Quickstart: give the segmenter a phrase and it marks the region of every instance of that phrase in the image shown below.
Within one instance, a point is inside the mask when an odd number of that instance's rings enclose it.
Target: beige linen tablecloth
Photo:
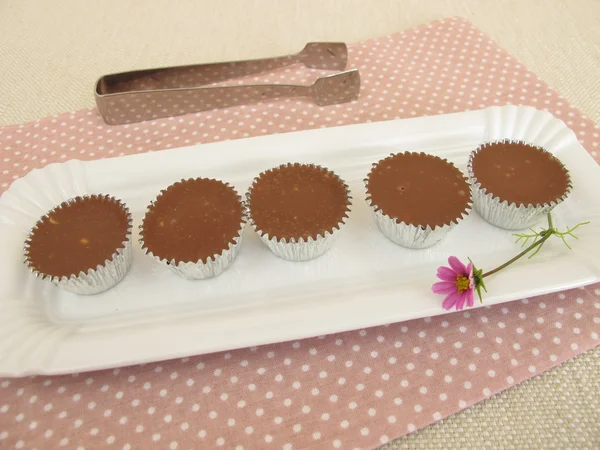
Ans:
[[[399,31],[443,16],[462,15],[486,32],[592,119],[600,121],[600,2],[594,0],[500,1],[452,0],[414,1],[296,1],[278,2],[274,0],[255,1],[141,2],[128,1],[78,2],[74,0],[17,2],[0,1],[0,125],[28,121],[61,112],[94,106],[92,87],[96,78],[105,73],[156,66],[259,57],[298,51],[307,41],[326,40],[355,41]],[[600,351],[596,349],[551,371],[408,437],[390,444],[389,448],[511,448],[593,448],[600,440],[599,409]]]

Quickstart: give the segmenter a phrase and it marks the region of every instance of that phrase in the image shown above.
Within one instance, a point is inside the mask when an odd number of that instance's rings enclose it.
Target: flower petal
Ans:
[[[437,277],[442,280],[445,281],[456,281],[456,272],[454,272],[451,268],[443,266],[440,266],[437,270]]]
[[[460,293],[460,298],[456,303],[456,310],[462,310],[464,306],[467,299],[467,293],[472,291],[468,290],[467,291]]]
[[[452,256],[448,258],[448,262],[451,268],[458,274],[460,274],[466,276],[468,275],[466,266],[456,257]]]
[[[466,293],[466,302],[469,307],[472,307],[474,304],[474,293],[473,289],[470,289],[464,293]]]
[[[438,282],[433,284],[432,287],[432,291],[437,294],[450,294],[454,292],[457,292],[457,286],[453,283],[445,281],[446,282]]]
[[[473,264],[471,263],[469,263],[467,267],[467,270],[469,282],[469,288],[472,289],[474,288],[474,284],[475,284],[474,280],[473,269]]]
[[[461,294],[457,293],[459,292],[455,292],[453,293],[448,295],[444,300],[442,304],[442,307],[447,310],[448,310],[454,307],[456,303],[460,300]]]

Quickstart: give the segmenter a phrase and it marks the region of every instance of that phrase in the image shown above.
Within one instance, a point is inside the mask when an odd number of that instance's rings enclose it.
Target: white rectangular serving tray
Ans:
[[[489,269],[515,255],[520,249],[511,233],[488,224],[474,212],[439,244],[427,250],[409,250],[395,245],[379,232],[364,201],[363,180],[373,163],[395,151],[420,150],[447,158],[465,172],[468,154],[481,142],[504,138],[522,139],[543,146],[558,156],[571,172],[574,188],[569,198],[554,211],[555,223],[560,227],[591,219],[569,251],[559,240],[549,242],[534,259],[521,261],[488,280],[485,306],[589,284],[600,281],[600,168],[565,124],[550,114],[525,107],[507,106],[454,114],[382,122],[258,137],[88,162],[70,161],[35,170],[13,183],[0,200],[0,375],[56,374],[101,369],[296,339],[447,313],[440,307],[443,297],[430,292],[438,266],[446,263],[448,256],[469,257],[481,268]],[[62,201],[80,194],[108,193],[124,200],[133,211],[135,235],[146,206],[161,189],[182,178],[202,176],[230,181],[242,194],[259,172],[285,162],[318,163],[336,172],[349,184],[355,202],[350,219],[333,249],[319,259],[302,263],[283,261],[269,252],[250,228],[246,229],[241,251],[233,266],[215,280],[187,281],[159,265],[135,246],[133,267],[122,283],[111,290],[95,296],[76,296],[32,276],[23,264],[22,247],[28,231],[40,216]]]

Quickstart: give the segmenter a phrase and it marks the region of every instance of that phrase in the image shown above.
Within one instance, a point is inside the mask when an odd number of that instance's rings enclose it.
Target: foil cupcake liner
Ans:
[[[323,167],[313,164],[306,164],[309,166],[327,172],[340,181],[344,186],[346,190],[347,200],[347,206],[345,214],[335,227],[323,234],[317,234],[316,239],[311,236],[307,240],[302,237],[298,239],[292,238],[288,240],[284,238],[279,238],[276,236],[271,236],[259,229],[252,217],[251,204],[251,197],[252,191],[256,183],[265,172],[260,173],[254,180],[246,195],[247,203],[250,207],[248,212],[250,225],[273,254],[283,259],[290,261],[305,261],[315,259],[321,256],[332,248],[339,235],[340,231],[346,223],[349,217],[352,198],[347,184],[337,175],[333,172]],[[275,170],[284,167],[293,166],[293,163],[287,163],[269,170]]]
[[[119,283],[126,275],[132,265],[132,216],[126,205],[117,198],[107,195],[94,194],[75,197],[64,202],[46,213],[31,230],[25,242],[24,251],[25,257],[24,261],[29,269],[37,278],[49,281],[55,285],[69,292],[82,295],[92,295],[106,291]],[[104,265],[99,265],[94,269],[68,276],[58,277],[42,273],[32,266],[29,256],[29,249],[32,236],[40,222],[54,212],[70,204],[89,198],[102,198],[118,203],[127,212],[128,222],[128,227],[125,239],[122,243],[122,247],[117,249],[110,259],[105,260]]]
[[[472,206],[472,201],[468,202],[467,206],[460,216],[446,224],[432,227],[428,225],[415,225],[403,222],[384,213],[372,200],[368,191],[369,175],[364,181],[367,189],[366,198],[367,204],[370,208],[376,224],[383,235],[393,242],[403,247],[413,249],[422,249],[430,247],[438,243],[461,221],[470,214]],[[373,168],[377,166],[379,162],[373,164]],[[435,156],[420,153],[427,156]],[[453,164],[444,159],[449,164]],[[390,156],[394,156],[393,152]]]
[[[572,185],[569,172],[563,164],[551,153],[542,147],[525,141],[504,139],[484,143],[471,152],[468,162],[468,170],[471,187],[471,193],[475,209],[482,218],[489,223],[503,229],[512,230],[519,230],[528,228],[546,217],[555,207],[566,199],[571,191]],[[501,200],[492,193],[488,193],[477,180],[473,170],[473,159],[478,152],[490,144],[517,143],[532,146],[548,154],[560,164],[566,172],[568,181],[566,192],[560,197],[548,203],[532,205],[519,204]]]
[[[184,262],[159,257],[146,247],[143,237],[143,226],[144,220],[138,227],[140,234],[138,241],[145,254],[151,257],[177,274],[189,280],[199,280],[213,278],[219,275],[232,265],[239,252],[242,241],[243,232],[248,219],[246,206],[237,192],[228,182],[222,182],[227,186],[233,189],[242,205],[242,216],[239,229],[237,235],[233,238],[233,242],[229,242],[228,248],[203,260]],[[157,196],[147,207],[145,215],[149,212],[151,208],[163,194],[163,189]]]
[[[384,213],[371,203],[370,198],[366,202],[371,208],[376,223],[382,234],[395,243],[403,247],[414,249],[422,249],[430,247],[441,241],[445,236],[449,232],[462,220],[468,215],[469,209],[453,222],[442,226],[436,226],[432,228],[429,226],[415,226],[404,222],[400,222]]]
[[[297,240],[293,238],[288,241],[283,238],[271,237],[260,230],[253,224],[252,226],[259,236],[264,244],[277,256],[283,259],[291,261],[305,261],[317,258],[321,256],[331,248],[335,242],[342,226],[347,222],[343,219],[332,232],[327,232],[323,235],[318,234],[316,239],[309,237],[307,241],[302,238]]]

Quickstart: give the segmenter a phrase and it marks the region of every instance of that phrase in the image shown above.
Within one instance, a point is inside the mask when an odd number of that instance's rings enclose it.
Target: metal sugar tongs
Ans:
[[[96,83],[95,96],[98,108],[106,123],[110,125],[126,124],[208,110],[228,107],[285,97],[310,97],[320,106],[348,102],[358,98],[360,87],[360,77],[357,69],[344,71],[347,63],[347,46],[343,43],[308,43],[301,52],[291,55],[264,59],[172,67],[126,72],[102,76]],[[342,72],[318,78],[313,85],[266,84],[214,86],[209,85],[248,75],[271,71],[300,62],[309,68],[338,70]]]

